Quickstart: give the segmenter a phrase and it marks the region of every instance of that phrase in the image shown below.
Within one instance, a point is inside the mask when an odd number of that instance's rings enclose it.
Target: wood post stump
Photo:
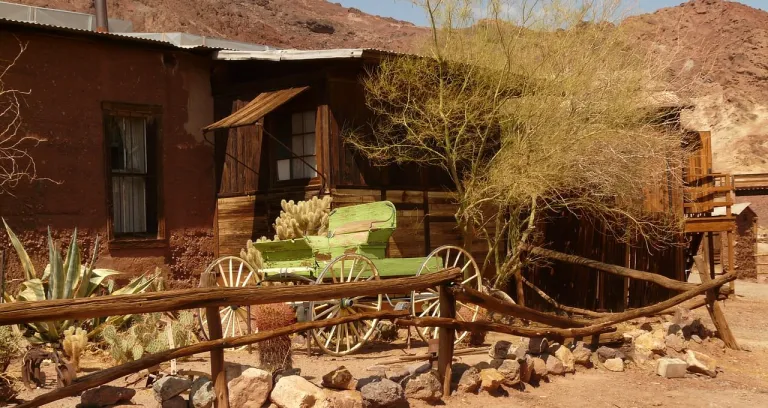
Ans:
[[[714,288],[706,292],[707,304],[707,308],[714,325],[718,332],[719,337],[722,339],[727,347],[735,350],[739,350],[738,344],[730,329],[721,306],[717,299],[719,288]],[[711,282],[710,272],[707,264],[701,256],[695,256],[694,260],[701,278],[702,284]]]
[[[211,377],[213,384],[216,397],[215,404],[215,408],[229,408],[228,388],[224,364],[224,349],[214,349],[210,351],[211,369]],[[205,310],[209,336],[209,340],[217,340],[222,338],[222,330],[221,321],[219,318],[219,307],[207,307]],[[217,272],[210,272],[201,274],[201,287],[212,287],[216,285]]]
[[[442,380],[443,388],[443,396],[446,397],[450,396],[451,390],[451,367],[454,351],[455,331],[453,328],[439,327],[439,334],[438,365],[438,377]],[[446,318],[454,319],[456,316],[456,301],[452,292],[449,287],[450,283],[439,286],[439,300],[440,316]]]

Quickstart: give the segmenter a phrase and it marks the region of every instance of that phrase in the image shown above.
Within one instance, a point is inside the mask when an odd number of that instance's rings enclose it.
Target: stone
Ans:
[[[250,368],[254,368],[253,366],[242,364],[235,363],[225,362],[225,371],[226,381],[228,382],[235,378],[241,376],[242,372]]]
[[[511,342],[503,340],[493,342],[489,350],[489,356],[493,359],[503,359],[507,358],[507,356],[512,346]]]
[[[162,402],[161,408],[188,408],[188,401],[180,395],[178,395]]]
[[[653,330],[653,328],[650,322],[644,322],[640,324],[639,329],[644,331],[649,332]]]
[[[688,349],[685,360],[688,366],[688,371],[695,373],[704,374],[714,378],[717,374],[716,370],[717,366],[716,360],[705,354]]]
[[[548,373],[547,368],[546,362],[542,358],[534,357],[532,359],[533,365],[532,363],[533,369],[531,380],[533,382],[537,382],[547,378]]]
[[[681,378],[685,377],[686,371],[688,366],[686,362],[680,359],[676,358],[671,358],[665,357],[658,360],[656,368],[657,375],[667,378]]]
[[[515,359],[519,362],[521,363],[525,361],[525,359],[527,352],[527,347],[518,346],[512,348],[507,355],[507,359]]]
[[[682,331],[681,327],[677,323],[671,322],[666,322],[662,324],[662,328],[663,328],[666,335],[682,335]]]
[[[610,371],[616,372],[620,372],[624,371],[624,364],[622,359],[620,358],[611,358],[606,360],[603,364],[606,369]]]
[[[436,402],[440,400],[442,395],[442,385],[438,378],[431,372],[428,372],[417,375],[406,380],[404,391],[407,398],[422,400],[428,402]]]
[[[117,404],[121,402],[129,402],[135,395],[137,390],[123,387],[118,387],[106,385],[102,385],[102,386],[85,391],[81,396],[81,406],[84,408],[98,408]]]
[[[653,352],[642,347],[634,346],[632,350],[628,354],[629,359],[637,366],[640,367],[644,366],[647,362],[653,359]]]
[[[513,386],[521,381],[521,364],[516,360],[505,360],[496,370],[503,375],[504,379],[503,383],[509,386]]]
[[[356,383],[350,371],[343,366],[339,366],[339,367],[326,374],[322,378],[322,387],[344,390],[354,390],[356,387]]]
[[[416,375],[426,373],[432,371],[432,364],[429,362],[419,362],[409,365],[407,368],[411,376],[412,375]]]
[[[577,364],[588,367],[591,366],[591,362],[592,352],[583,342],[578,342],[572,351],[573,356],[575,364]]]
[[[405,379],[407,377],[411,375],[410,371],[406,368],[402,368],[393,372],[392,374],[386,376],[386,378],[398,383]]]
[[[194,408],[209,408],[213,407],[214,401],[216,399],[212,381],[206,377],[199,377],[191,385],[189,397],[190,406]]]
[[[282,377],[291,376],[300,376],[301,374],[301,369],[299,368],[292,368],[288,369],[284,369],[279,371],[273,375],[273,384],[276,384]],[[251,368],[253,367],[248,367]]]
[[[161,378],[153,384],[152,388],[154,392],[156,401],[161,402],[168,400],[176,396],[189,389],[193,381],[183,377],[170,376],[166,376]]]
[[[469,393],[474,393],[478,391],[481,384],[480,371],[474,367],[470,367],[462,373],[458,382],[457,390],[460,392]]]
[[[702,338],[699,336],[695,334],[693,335],[691,335],[690,339],[696,343],[699,344],[703,343],[702,342]]]
[[[498,369],[504,361],[507,361],[504,359],[493,359],[488,362],[490,368],[494,368]]]
[[[554,355],[557,350],[561,347],[561,344],[557,342],[551,342],[548,347],[547,351],[546,352],[547,354]]]
[[[564,346],[560,346],[554,353],[554,357],[561,361],[564,369],[564,372],[571,373],[575,371],[575,358],[573,354],[569,348]]]
[[[635,339],[634,343],[636,347],[641,347],[643,348],[659,354],[663,353],[666,348],[664,337],[659,338],[651,333],[645,333]]]
[[[349,390],[337,391],[323,390],[318,397],[317,401],[313,408],[363,408],[363,401],[361,393],[359,391]]]
[[[360,390],[363,400],[363,406],[369,408],[383,408],[401,406],[406,404],[405,393],[400,385],[388,379],[382,379],[379,381],[371,382],[363,386]]]
[[[260,408],[269,397],[272,390],[272,376],[270,372],[256,368],[247,368],[240,376],[233,379],[228,382],[230,405],[245,408]],[[294,377],[301,378],[297,376],[288,376],[281,379]]]
[[[542,337],[533,337],[529,339],[528,346],[528,350],[527,348],[528,353],[536,355],[548,352],[549,346],[549,342],[546,338]]]
[[[682,353],[685,349],[685,343],[682,337],[681,337],[676,334],[668,334],[665,339],[665,343],[666,347],[671,349],[678,353]]]
[[[281,408],[309,408],[314,406],[319,396],[321,400],[323,396],[319,388],[307,380],[300,376],[286,376],[277,381],[273,390],[269,396],[271,401]],[[240,407],[232,400],[231,389],[230,391],[230,405],[233,407]],[[260,404],[253,407],[260,407]]]
[[[559,359],[552,355],[548,355],[546,361],[545,360],[548,375],[564,375],[566,371],[563,363]]]
[[[498,390],[504,380],[504,376],[497,370],[492,368],[481,370],[479,374],[481,382],[480,387],[482,390],[487,392],[492,393]]]
[[[596,351],[597,356],[599,361],[603,364],[607,359],[618,358],[618,350],[604,346],[600,346]]]
[[[533,358],[527,354],[523,363],[521,363],[521,369],[520,378],[522,382],[526,383],[530,383],[533,376],[533,368],[534,370],[533,362]]]

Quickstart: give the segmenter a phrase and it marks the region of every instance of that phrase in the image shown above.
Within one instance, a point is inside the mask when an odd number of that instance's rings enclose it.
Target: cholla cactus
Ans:
[[[62,344],[64,351],[74,366],[76,372],[80,372],[80,358],[88,343],[87,332],[81,328],[73,326],[64,331],[64,339]]]
[[[258,271],[264,268],[264,263],[263,258],[260,252],[253,245],[253,241],[248,239],[245,249],[241,249],[240,253],[240,257],[248,263],[254,270]],[[267,238],[263,237],[265,240]]]
[[[275,240],[280,240],[298,238],[309,235],[322,235],[328,232],[328,220],[332,200],[332,196],[325,196],[320,199],[314,196],[311,200],[294,203],[294,200],[288,201],[282,200],[281,205],[282,211],[273,226],[276,232]]]

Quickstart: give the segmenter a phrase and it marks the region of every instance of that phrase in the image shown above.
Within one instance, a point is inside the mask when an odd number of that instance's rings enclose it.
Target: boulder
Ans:
[[[533,337],[529,339],[529,340],[527,349],[528,353],[536,355],[548,352],[549,346],[549,341],[544,337]]]
[[[301,369],[299,368],[291,368],[287,369],[284,369],[274,373],[273,378],[273,384],[276,384],[282,377],[291,376],[300,376],[301,374]],[[247,368],[251,368],[253,367],[249,367]]]
[[[658,360],[656,369],[656,373],[660,376],[667,378],[684,378],[687,371],[687,363],[684,361],[677,358],[671,358],[665,357]]]
[[[685,343],[682,337],[681,337],[676,334],[668,334],[665,339],[665,343],[666,347],[673,350],[678,353],[682,353],[686,347]]]
[[[463,372],[460,377],[457,388],[459,392],[470,393],[474,393],[478,391],[481,383],[480,372],[476,367],[470,367]]]
[[[534,368],[533,359],[531,356],[527,355],[523,363],[521,363],[521,369],[520,378],[522,382],[526,383],[530,383],[533,376],[533,372]]]
[[[363,386],[360,390],[363,400],[363,406],[367,408],[381,408],[396,407],[405,405],[406,401],[404,392],[400,385],[388,379],[382,379],[379,381],[371,382]]]
[[[676,323],[672,322],[666,322],[661,325],[664,331],[664,332],[667,336],[670,335],[682,335],[682,330],[680,325]]]
[[[356,387],[356,383],[350,371],[343,366],[339,366],[339,367],[326,374],[322,378],[322,387],[344,390],[354,390]]]
[[[412,364],[407,367],[410,375],[416,375],[426,373],[432,371],[432,363],[428,362],[420,362]]]
[[[162,402],[161,408],[188,408],[188,401],[180,395],[178,395]]]
[[[627,354],[628,358],[637,366],[640,367],[644,366],[647,362],[653,359],[653,352],[649,350],[639,346],[634,346],[632,350]]]
[[[244,371],[250,368],[255,368],[249,365],[236,363],[225,362],[225,371],[226,381],[228,382],[235,378],[240,376]]]
[[[272,374],[266,371],[256,368],[247,368],[240,376],[235,378],[228,382],[230,406],[248,408],[260,408],[269,397],[272,389]],[[286,379],[291,377],[282,377]],[[302,378],[297,376],[293,377]]]
[[[515,359],[519,362],[521,363],[525,361],[525,359],[527,352],[527,347],[517,346],[511,349],[507,355],[507,359]]]
[[[694,373],[704,374],[714,378],[717,374],[716,368],[717,366],[716,360],[705,354],[688,349],[685,360],[688,366],[687,369]]]
[[[548,375],[565,375],[565,368],[563,363],[559,359],[552,355],[548,355],[546,361],[545,360]]]
[[[666,346],[663,335],[660,338],[652,333],[645,333],[635,339],[634,343],[636,347],[640,347],[658,354],[662,354],[666,350]]]
[[[620,372],[624,371],[624,364],[622,359],[620,358],[611,358],[606,360],[603,364],[606,369],[610,371],[616,372]]]
[[[436,402],[440,400],[442,396],[442,385],[438,378],[431,372],[427,372],[407,379],[405,385],[404,391],[407,398],[417,399],[429,402]]]
[[[603,363],[608,359],[617,358],[621,357],[618,350],[604,346],[600,346],[596,351],[597,356],[599,361]]]
[[[407,377],[411,375],[410,371],[406,368],[402,368],[402,369],[397,370],[388,375],[386,375],[386,378],[388,378],[393,381],[399,383]],[[359,384],[359,380],[355,382]]]
[[[531,382],[537,382],[546,379],[548,374],[547,368],[546,361],[541,358],[535,357],[532,360],[532,366],[533,368],[531,378]]]
[[[313,408],[363,408],[363,401],[361,393],[359,391],[349,390],[338,391],[322,390],[318,397],[317,401]]]
[[[123,402],[128,402],[135,396],[136,392],[134,389],[105,385],[85,391],[81,396],[81,406],[84,408],[96,408],[114,405]]]
[[[479,374],[481,382],[480,387],[482,390],[487,392],[492,393],[498,390],[504,380],[504,377],[498,370],[491,368],[481,370]]]
[[[508,354],[513,345],[509,341],[501,340],[493,343],[489,350],[489,356],[493,359],[506,359]]]
[[[184,377],[166,376],[161,378],[153,384],[152,388],[154,392],[156,401],[161,402],[168,400],[176,396],[189,389],[192,383],[192,381]]]
[[[573,356],[575,364],[577,364],[588,367],[591,366],[591,362],[592,352],[583,342],[578,342],[572,351]]]
[[[190,406],[194,408],[209,408],[213,407],[214,401],[216,399],[212,381],[206,377],[199,377],[191,385],[189,397]]]
[[[496,370],[503,375],[504,379],[503,383],[509,386],[513,386],[521,381],[521,364],[516,360],[505,360]]]
[[[561,361],[565,372],[571,373],[575,371],[575,358],[571,350],[564,346],[560,346],[554,353],[554,357]]]
[[[318,399],[322,399],[323,396],[319,388],[307,380],[300,376],[286,376],[279,379],[270,395],[270,400],[281,408],[308,408],[313,407]],[[232,395],[230,394],[231,407],[240,407],[232,399]],[[256,407],[260,407],[261,405],[253,405]]]

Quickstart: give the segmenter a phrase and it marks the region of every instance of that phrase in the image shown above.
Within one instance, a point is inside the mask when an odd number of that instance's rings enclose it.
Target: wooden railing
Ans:
[[[684,214],[688,217],[705,215],[710,216],[715,207],[725,207],[725,215],[730,216],[734,193],[733,177],[729,174],[721,173],[711,173],[705,175],[687,180],[684,190]]]

